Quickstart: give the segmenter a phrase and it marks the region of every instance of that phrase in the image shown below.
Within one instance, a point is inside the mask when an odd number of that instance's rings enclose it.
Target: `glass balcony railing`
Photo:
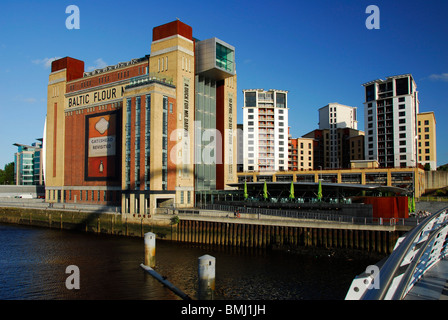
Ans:
[[[155,81],[168,84],[173,86],[173,78],[164,76],[163,77],[156,73],[151,73],[147,74],[131,78],[130,81],[129,86],[133,87],[134,86],[138,86],[142,85]]]

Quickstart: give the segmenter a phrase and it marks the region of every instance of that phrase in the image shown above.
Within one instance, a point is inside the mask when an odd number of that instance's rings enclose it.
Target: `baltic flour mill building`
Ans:
[[[150,55],[89,72],[84,72],[84,62],[67,56],[53,62],[49,78],[46,129],[46,158],[45,162],[46,198],[48,202],[87,203],[121,205],[122,213],[147,215],[159,208],[168,206],[191,207],[211,192],[228,189],[228,184],[237,182],[236,165],[236,94],[235,48],[216,37],[201,41],[194,38],[191,27],[178,20],[154,28]]]

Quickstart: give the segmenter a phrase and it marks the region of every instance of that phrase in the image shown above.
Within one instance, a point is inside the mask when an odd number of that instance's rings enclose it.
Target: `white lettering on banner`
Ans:
[[[116,152],[116,140],[115,136],[106,136],[104,137],[98,137],[90,138],[89,141],[89,149],[88,156],[91,157],[114,156]]]

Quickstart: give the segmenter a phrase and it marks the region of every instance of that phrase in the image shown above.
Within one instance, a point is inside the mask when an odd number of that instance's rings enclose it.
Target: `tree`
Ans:
[[[424,166],[424,170],[426,171],[430,171],[431,169],[431,167],[429,163],[426,163]]]
[[[12,185],[14,184],[14,162],[12,162],[5,165],[4,170],[0,169],[0,184],[3,185],[5,184]]]

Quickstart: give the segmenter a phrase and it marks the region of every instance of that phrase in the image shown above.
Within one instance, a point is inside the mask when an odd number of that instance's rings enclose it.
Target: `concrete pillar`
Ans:
[[[154,268],[155,266],[155,259],[156,241],[156,236],[154,233],[148,232],[149,233],[145,233],[144,237],[145,251],[145,265],[149,267]]]
[[[211,300],[214,298],[215,284],[215,280],[216,258],[209,255],[204,255],[198,258],[198,300]]]

